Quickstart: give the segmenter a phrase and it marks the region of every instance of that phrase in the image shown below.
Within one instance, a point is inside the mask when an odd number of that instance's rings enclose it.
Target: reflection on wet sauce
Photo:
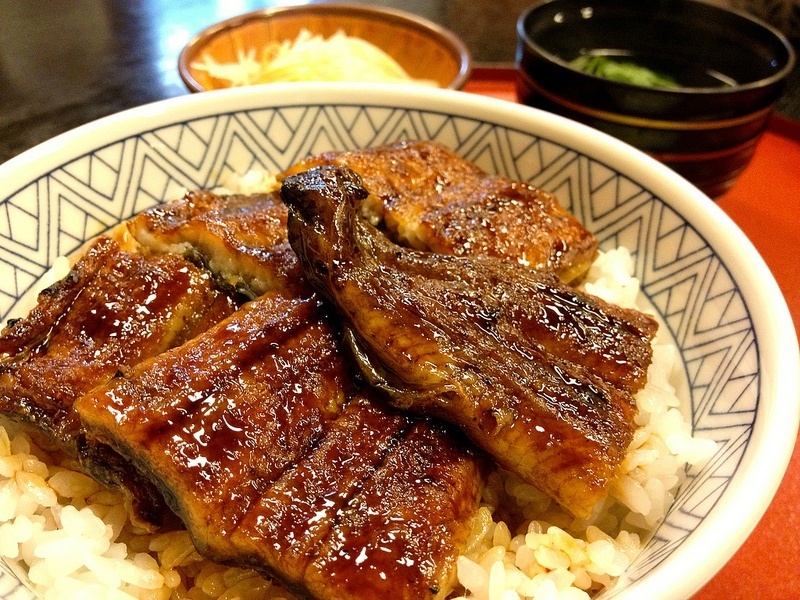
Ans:
[[[66,278],[42,292],[37,305],[27,317],[6,328],[0,336],[0,353],[7,356],[2,367],[13,375],[10,385],[21,386],[52,407],[51,419],[70,407],[77,396],[110,379],[124,369],[180,343],[232,313],[236,306],[227,295],[218,291],[207,275],[180,257],[172,256],[146,258],[140,255],[122,251],[110,238],[98,238]],[[17,392],[6,390],[6,394],[13,397]]]
[[[125,453],[158,480],[201,549],[218,560],[253,566],[316,598],[346,597],[350,590],[369,598],[362,584],[391,591],[390,598],[432,598],[449,578],[483,486],[485,465],[457,433],[386,407],[385,397],[354,389],[335,334],[315,298],[305,300],[269,294],[246,304],[227,320],[186,344],[137,367],[127,378],[117,378],[76,405],[88,428],[114,438]]]
[[[215,535],[223,538],[232,532],[253,501],[296,460],[305,455],[339,412],[347,394],[348,379],[342,360],[338,358],[333,333],[318,318],[315,299],[290,299],[271,294],[243,305],[229,320],[203,334],[201,344],[195,339],[135,370],[128,378],[111,381],[106,391],[81,400],[78,408],[84,419],[113,417],[116,426],[124,430],[127,442],[160,449],[155,469],[173,474],[168,478],[180,491],[176,496],[201,500],[197,510],[214,513],[207,518],[215,524]]]
[[[386,456],[381,467],[343,509],[324,543],[320,556],[313,561],[306,574],[309,588],[318,592],[332,585],[359,597],[380,598],[421,598],[433,596],[447,587],[436,559],[448,544],[463,542],[466,531],[460,531],[451,519],[454,515],[466,521],[479,491],[477,474],[483,465],[463,453],[458,437],[448,435],[440,426],[418,421]],[[452,493],[461,487],[459,494]],[[473,484],[464,488],[465,482]]]

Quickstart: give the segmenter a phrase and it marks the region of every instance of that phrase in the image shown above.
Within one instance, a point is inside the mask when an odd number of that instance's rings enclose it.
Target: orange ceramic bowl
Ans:
[[[412,78],[433,80],[442,88],[461,89],[471,73],[471,56],[465,44],[456,35],[434,23],[408,13],[391,9],[350,4],[323,3],[309,5],[268,8],[252,12],[220,22],[202,31],[189,42],[179,56],[178,65],[180,75],[189,90],[195,92],[230,87],[228,82],[211,76],[205,71],[192,66],[207,56],[220,63],[236,63],[238,53],[261,48],[271,43],[294,40],[303,29],[327,38],[342,30],[346,35],[360,38],[378,47],[399,63]]]

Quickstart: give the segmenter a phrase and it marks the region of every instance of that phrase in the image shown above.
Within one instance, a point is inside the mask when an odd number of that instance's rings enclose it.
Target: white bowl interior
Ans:
[[[388,93],[377,86],[309,84],[212,92],[161,102],[100,120],[63,135],[0,166],[0,313],[5,319],[31,306],[42,277],[56,258],[75,250],[81,243],[151,205],[180,196],[187,189],[214,186],[253,168],[276,172],[317,151],[372,146],[404,138],[437,139],[486,170],[530,181],[555,194],[599,238],[602,247],[626,246],[634,251],[635,273],[681,351],[690,394],[691,423],[697,432],[718,442],[718,453],[700,469],[691,471],[667,517],[631,568],[602,598],[687,599],[720,568],[751,531],[769,503],[788,462],[798,428],[798,351],[789,313],[770,272],[743,234],[710,200],[674,173],[621,142],[572,122],[522,106],[458,92],[400,88]],[[0,573],[0,598],[25,598],[10,575]]]

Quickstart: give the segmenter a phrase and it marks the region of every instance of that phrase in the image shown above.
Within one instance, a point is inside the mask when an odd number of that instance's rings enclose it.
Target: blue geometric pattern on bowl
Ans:
[[[722,496],[748,445],[759,400],[758,350],[748,309],[730,273],[701,235],[649,190],[595,158],[582,155],[551,140],[486,121],[423,110],[351,104],[312,106],[305,105],[249,110],[180,122],[122,139],[68,163],[0,199],[0,314],[3,318],[34,301],[35,284],[57,257],[71,253],[83,242],[150,206],[181,196],[186,189],[211,187],[254,168],[276,173],[313,152],[378,145],[405,138],[438,140],[488,171],[530,181],[551,192],[598,236],[603,247],[625,246],[635,250],[635,273],[654,308],[659,312],[682,353],[691,396],[694,431],[718,442],[718,452],[700,471],[690,473],[666,519],[625,575],[625,581],[636,581],[660,563],[666,555],[684,542]],[[0,599],[30,598],[13,576],[0,573]],[[601,597],[612,598],[620,585],[606,591]]]

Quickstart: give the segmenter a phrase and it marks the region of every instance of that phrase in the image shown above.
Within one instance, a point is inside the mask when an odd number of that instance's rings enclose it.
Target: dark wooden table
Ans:
[[[187,93],[178,75],[175,64],[180,49],[197,31],[219,20],[272,4],[250,0],[0,0],[0,163],[53,136],[100,117],[146,103]],[[800,222],[800,65],[790,78],[777,110],[781,117],[781,127],[765,136],[752,167],[743,175],[742,182],[719,202],[744,230],[765,258],[786,294],[796,323],[800,322],[800,279],[793,259]],[[776,599],[800,598],[800,544],[797,537],[800,521],[800,445],[777,496],[758,528],[729,564],[696,596],[696,600]],[[516,17],[532,0],[382,0],[374,3],[404,9],[447,26],[466,41],[478,65],[511,66],[514,58]],[[513,72],[506,70],[500,81],[477,77],[468,87],[470,91],[513,99]]]
[[[176,60],[181,47],[199,30],[224,18],[277,3],[253,0],[0,0],[0,163],[43,141],[86,122],[134,106],[187,93],[176,71]],[[478,64],[513,64],[516,40],[515,27],[517,17],[533,0],[378,0],[373,3],[404,9],[445,25],[463,38]],[[785,115],[800,121],[800,72],[798,67],[777,110]]]

